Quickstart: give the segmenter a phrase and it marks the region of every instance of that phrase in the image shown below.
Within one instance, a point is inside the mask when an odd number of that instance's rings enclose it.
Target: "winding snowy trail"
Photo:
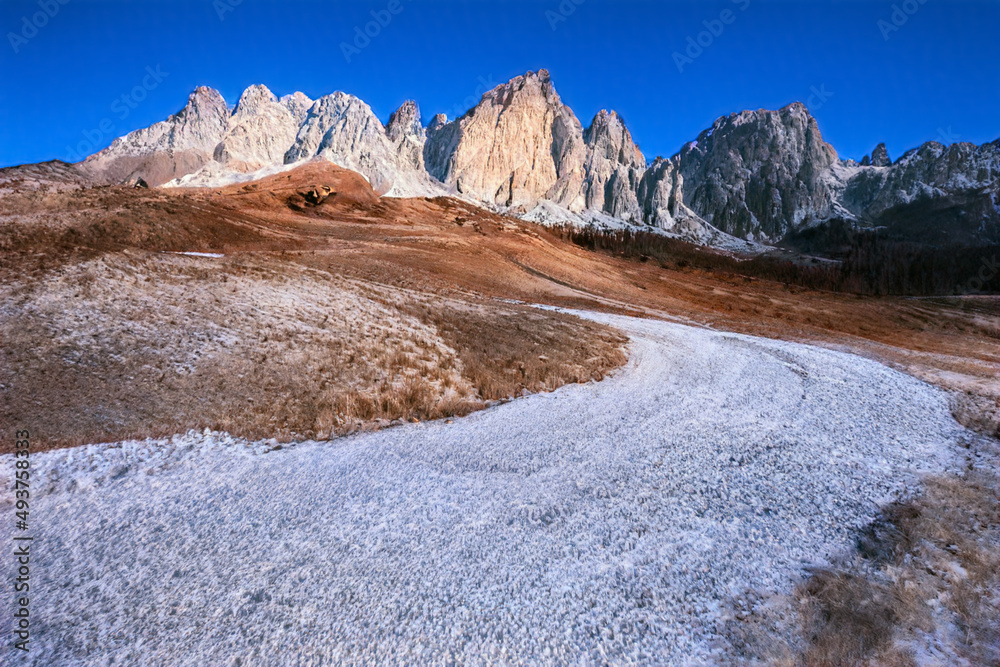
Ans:
[[[21,664],[60,665],[583,664],[673,664],[709,661],[715,609],[729,596],[747,588],[788,589],[803,569],[850,545],[853,531],[874,516],[877,506],[916,481],[918,472],[949,468],[963,431],[951,419],[943,393],[874,362],[838,352],[655,321],[586,313],[625,330],[631,337],[629,365],[604,381],[520,399],[459,420],[411,425],[325,443],[305,443],[273,451],[216,434],[81,448],[33,456],[34,477],[48,480],[48,494],[32,500],[36,533],[32,609],[35,647]]]

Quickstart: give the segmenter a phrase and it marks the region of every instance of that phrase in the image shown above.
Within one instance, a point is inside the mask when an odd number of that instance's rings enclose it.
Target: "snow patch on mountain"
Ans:
[[[214,162],[208,164],[195,172],[165,183],[160,187],[173,188],[217,188],[240,183],[251,182],[257,180],[293,169],[301,165],[302,163],[269,165],[250,172],[243,172],[226,167],[219,163]]]

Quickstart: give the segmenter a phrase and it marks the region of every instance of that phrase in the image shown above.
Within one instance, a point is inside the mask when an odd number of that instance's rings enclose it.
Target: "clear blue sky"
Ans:
[[[90,136],[101,148],[116,136],[161,120],[182,107],[190,90],[199,84],[215,87],[233,104],[245,86],[262,82],[279,95],[298,90],[314,97],[340,89],[366,100],[383,120],[406,98],[416,98],[426,121],[436,112],[454,113],[483,89],[531,69],[549,68],[558,91],[586,125],[600,108],[614,108],[623,115],[646,156],[671,155],[719,116],[746,108],[776,108],[796,100],[810,103],[826,139],[845,157],[859,158],[882,140],[893,158],[926,140],[949,138],[982,143],[1000,136],[1000,2],[899,1],[893,2],[778,2],[766,0],[725,0],[721,2],[645,2],[622,0],[562,0],[530,2],[402,0],[386,26],[348,62],[340,47],[391,0],[366,3],[348,1],[207,0],[175,1],[3,0],[0,10],[4,38],[0,48],[0,166],[71,156],[71,149]],[[700,35],[707,46],[679,71],[676,59],[707,26],[720,33]],[[146,82],[132,108],[114,101]],[[147,66],[166,74],[160,82],[147,76]],[[23,19],[45,24],[33,31]],[[38,16],[46,4],[54,17]]]

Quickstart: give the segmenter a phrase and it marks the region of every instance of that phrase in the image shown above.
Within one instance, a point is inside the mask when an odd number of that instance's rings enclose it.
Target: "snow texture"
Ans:
[[[46,667],[95,665],[554,664],[696,664],[710,661],[717,609],[745,588],[788,591],[807,565],[821,563],[852,544],[853,532],[874,517],[879,505],[913,488],[921,473],[951,469],[963,431],[951,418],[943,392],[874,362],[839,352],[651,320],[584,314],[624,329],[631,336],[629,364],[604,381],[522,398],[455,421],[416,424],[319,443],[244,442],[217,432],[80,448],[33,455],[33,649],[18,662]],[[2,522],[0,541],[10,544],[10,522]],[[5,456],[0,469],[9,476],[13,458]],[[10,581],[12,564],[5,558],[3,575]]]
[[[224,257],[224,254],[218,253],[183,251],[185,252],[171,252],[168,254],[176,254],[188,256],[208,258],[220,258]]]
[[[621,219],[596,211],[588,209],[575,213],[550,201],[542,200],[528,212],[520,215],[521,219],[546,226],[558,226],[567,225],[579,228],[592,228],[604,231],[628,230],[649,232],[694,243],[698,243],[744,255],[755,255],[771,251],[772,247],[735,237],[720,231],[705,223],[693,228],[683,229],[679,227],[668,229],[655,225],[632,224]]]

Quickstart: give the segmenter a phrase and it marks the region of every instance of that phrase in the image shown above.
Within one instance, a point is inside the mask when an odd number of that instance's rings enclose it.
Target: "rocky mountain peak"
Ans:
[[[720,118],[694,142],[687,144],[675,158],[678,171],[685,184],[684,201],[696,214],[723,231],[738,236],[769,240],[781,238],[790,229],[810,217],[827,218],[832,212],[832,195],[824,175],[837,159],[836,152],[822,138],[815,120],[801,103],[796,102],[776,111],[766,110],[744,111]]]
[[[634,142],[621,117],[614,111],[600,110],[583,136],[588,149],[586,166],[585,201],[586,208],[600,211],[631,222],[641,222],[642,216],[636,194],[641,178],[646,166],[644,157]]]
[[[415,101],[409,100],[402,104],[400,108],[391,114],[386,129],[388,139],[395,145],[397,154],[400,164],[410,169],[420,172],[424,171],[424,159],[423,155],[425,140],[425,132],[421,124],[419,107]]]
[[[217,90],[202,86],[192,91],[184,107],[166,120],[132,132],[115,140],[109,147],[88,157],[83,163],[83,170],[90,175],[114,182],[121,182],[140,177],[151,185],[159,185],[179,176],[195,171],[211,159],[212,152],[226,131],[229,119],[229,110],[223,97]]]
[[[645,159],[632,137],[620,115],[614,111],[601,110],[595,117],[590,126],[584,134],[584,140],[591,149],[605,158],[623,164],[641,169],[645,169]]]
[[[395,111],[390,116],[386,128],[389,139],[394,142],[399,142],[404,136],[423,137],[423,127],[421,123],[419,107],[415,101],[407,100]]]
[[[908,211],[905,216],[916,228],[928,226],[927,220],[936,219],[950,228],[937,230],[945,239],[950,234],[957,235],[963,227],[971,236],[1000,238],[1000,157],[1000,149],[996,143],[979,146],[969,143],[957,143],[946,146],[936,141],[930,141],[906,152],[892,163],[885,153],[876,165],[875,157],[880,151],[873,152],[872,166],[883,166],[882,170],[860,166],[850,173],[839,199],[859,221],[870,222],[903,207]],[[950,210],[956,212],[950,219],[945,213]]]
[[[217,140],[225,130],[230,113],[225,100],[219,91],[212,88],[201,86],[192,91],[184,108],[176,114],[164,121],[165,125],[158,123],[145,130],[158,127],[169,132],[172,130],[174,145],[180,144],[185,148],[201,148]],[[131,143],[141,143],[142,138],[150,135],[143,130],[139,130],[125,137],[132,137]]]
[[[189,95],[186,105],[179,114],[184,114],[196,112],[202,114],[206,112],[214,114],[222,112],[227,112],[228,108],[224,99],[220,92],[212,88],[204,86],[198,86]]]
[[[886,147],[884,143],[879,143],[873,151],[871,155],[871,165],[877,167],[886,167],[891,165],[891,160],[889,157]]]
[[[439,113],[434,116],[426,128],[428,133],[430,133],[439,130],[443,127],[448,124],[448,120],[447,115],[443,113]]]
[[[424,153],[425,162],[431,175],[463,193],[497,205],[518,208],[532,207],[540,199],[548,199],[571,208],[582,209],[584,166],[586,150],[579,121],[570,109],[562,104],[545,69],[516,77],[484,94],[479,103],[461,118],[444,125],[435,124],[429,131]]]
[[[280,163],[295,138],[298,124],[288,107],[280,102],[266,86],[257,84],[249,87],[242,94],[228,122],[226,132],[213,152],[214,160],[236,171],[250,172],[271,164]]]
[[[279,102],[290,112],[298,125],[300,125],[304,122],[309,110],[314,101],[301,92],[296,92],[286,95],[280,98]]]
[[[278,103],[276,96],[265,86],[261,84],[250,85],[241,95],[233,112],[233,116],[252,116],[260,113],[267,107]]]
[[[515,77],[506,83],[498,86],[484,94],[480,104],[489,100],[495,105],[500,105],[506,107],[512,105],[517,98],[537,98],[541,104],[560,105],[561,101],[553,85],[548,70],[542,69],[536,72],[531,72]]]
[[[357,97],[341,92],[336,92],[317,99],[310,108],[306,118],[299,128],[291,146],[284,155],[285,163],[318,157],[363,174],[378,193],[385,193],[392,188],[398,175],[400,166],[396,156],[396,146],[389,140],[385,128],[368,105]]]
[[[587,130],[585,137],[594,133],[612,127],[623,126],[624,122],[616,111],[612,110],[601,109],[595,116]]]
[[[313,101],[300,92],[277,99],[263,84],[248,87],[231,113],[221,95],[210,87],[195,88],[183,109],[162,122],[126,135],[84,161],[81,169],[99,179],[115,182],[142,180],[154,186],[182,177],[175,185],[203,185],[252,178],[245,173],[318,157],[363,174],[379,193],[402,196],[453,193],[530,218],[534,210],[544,220],[608,223],[608,216],[634,224],[648,224],[704,243],[728,242],[724,233],[767,243],[820,222],[834,219],[862,226],[910,223],[924,215],[923,229],[945,236],[961,225],[969,238],[1000,238],[1000,141],[982,145],[928,142],[891,161],[883,143],[859,164],[843,159],[823,140],[815,119],[798,101],[776,110],[746,110],[720,117],[671,158],[647,163],[620,114],[602,109],[584,131],[573,111],[562,102],[546,70],[525,73],[486,92],[475,106],[454,121],[439,113],[424,130],[418,105],[405,101],[384,126],[364,101],[340,91]]]

